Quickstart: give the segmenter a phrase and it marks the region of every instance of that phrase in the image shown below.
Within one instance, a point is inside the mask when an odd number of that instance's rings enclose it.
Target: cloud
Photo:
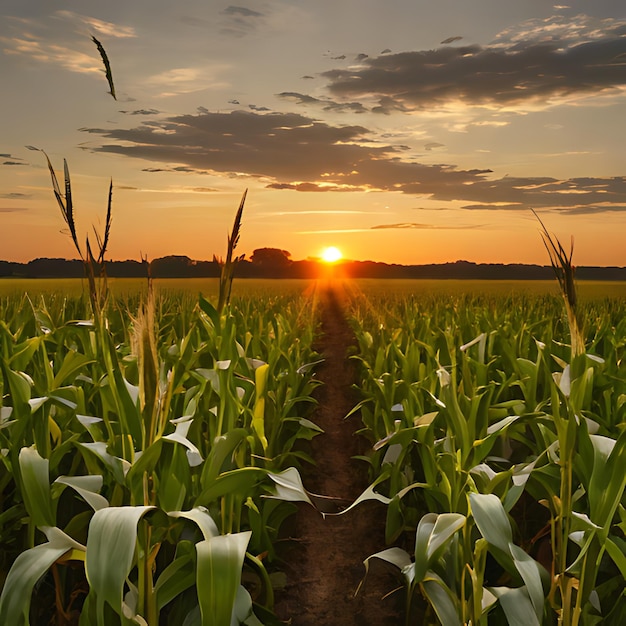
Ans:
[[[132,38],[137,36],[135,29],[132,27],[105,21],[89,16],[82,15],[68,10],[60,10],[55,12],[55,16],[89,28],[90,31],[96,31],[101,34],[111,38]]]
[[[254,32],[260,22],[264,19],[264,14],[245,7],[230,5],[220,13],[225,16],[225,20],[220,29],[220,33],[227,36],[239,38],[244,37]]]
[[[440,42],[441,45],[444,45],[452,43],[463,39],[463,37],[459,36],[452,36],[447,38]]]
[[[371,229],[407,229],[430,230],[460,230],[481,228],[484,225],[440,225],[420,223],[411,223],[384,224],[380,225],[372,226]]]
[[[340,112],[363,113],[368,110],[359,102],[350,102],[340,103],[327,98],[318,98],[308,95],[295,92],[281,92],[276,96],[286,100],[291,101],[300,105],[308,105],[319,106],[322,110],[330,112]]]
[[[10,35],[0,37],[4,53],[16,56],[26,57],[41,63],[50,63],[71,71],[81,73],[101,73],[102,63],[100,56],[92,44],[89,35],[95,33],[108,39],[137,37],[132,27],[105,21],[92,17],[65,10],[59,10],[41,19],[31,18],[7,18]],[[74,24],[74,29],[68,29],[67,22]]]
[[[206,63],[196,66],[172,68],[151,76],[144,81],[149,87],[161,90],[158,96],[163,97],[168,97],[204,91],[210,89],[227,88],[231,85],[220,76],[227,74],[231,67],[227,63]]]
[[[0,205],[0,213],[6,213],[21,212],[26,210],[25,208],[21,207],[20,208],[14,207],[1,207]]]
[[[626,204],[626,177],[584,177],[565,179],[545,177],[497,177],[489,168],[462,170],[451,164],[425,164],[404,158],[405,151],[401,146],[383,143],[366,128],[358,125],[333,125],[296,113],[238,111],[180,115],[143,123],[133,128],[83,129],[87,133],[104,137],[104,144],[91,148],[95,152],[113,153],[150,161],[157,164],[144,170],[151,171],[210,173],[231,177],[254,177],[271,189],[287,189],[302,192],[357,191],[393,191],[438,201],[463,202],[467,211],[489,207],[502,210],[527,210],[531,207],[583,212],[587,206],[590,213],[613,210]]]
[[[28,199],[32,197],[32,194],[27,194],[16,192],[8,192],[10,193],[6,193],[0,194],[0,198],[17,200]]]
[[[137,110],[120,110],[119,112],[124,114],[136,116],[134,115],[153,115],[161,113],[156,109],[139,109]]]
[[[231,5],[222,11],[223,14],[228,15],[238,15],[246,17],[262,17],[263,14],[245,7],[233,6]]]
[[[286,189],[304,192],[337,192],[354,191],[359,188],[348,186],[341,186],[330,184],[320,184],[308,182],[303,182],[301,183],[272,183],[267,185],[266,188],[286,190]]]
[[[430,142],[424,145],[424,149],[428,151],[432,151],[434,149],[442,147],[445,147],[445,144],[443,144],[436,142]]]
[[[22,161],[15,161],[7,160],[2,163],[2,165],[7,166],[24,166],[28,164]]]
[[[501,33],[490,45],[467,45],[382,55],[365,59],[359,66],[333,69],[322,74],[328,81],[328,88],[333,97],[343,99],[364,99],[377,101],[381,112],[422,110],[434,107],[456,107],[460,104],[490,108],[545,107],[586,96],[622,94],[626,88],[624,57],[626,53],[626,21],[614,19],[600,20],[582,15],[569,19],[560,15],[544,20],[531,20]]]

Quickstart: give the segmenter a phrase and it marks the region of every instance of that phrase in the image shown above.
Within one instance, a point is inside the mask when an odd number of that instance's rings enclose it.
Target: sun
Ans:
[[[344,257],[342,253],[337,247],[331,246],[326,248],[322,251],[321,258],[325,263],[334,263],[338,261]]]

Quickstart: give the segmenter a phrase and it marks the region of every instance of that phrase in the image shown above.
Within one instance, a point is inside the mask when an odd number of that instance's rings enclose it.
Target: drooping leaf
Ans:
[[[87,545],[86,564],[86,575],[92,592],[96,597],[96,606],[98,626],[104,626],[104,603],[108,603],[118,615],[122,615],[124,585],[132,567],[137,537],[137,525],[142,516],[156,507],[146,506],[107,507],[97,511],[90,522]]]
[[[85,550],[85,547],[75,541],[58,528],[44,528],[49,540],[48,542],[34,547],[19,554],[8,573],[0,598],[0,624],[15,626],[25,626],[29,623],[28,619],[33,589],[36,583],[56,561],[72,550]]]
[[[89,475],[85,476],[60,476],[53,482],[68,486],[72,488],[96,511],[109,506],[108,501],[99,492],[102,487],[103,481],[103,477],[99,475]]]

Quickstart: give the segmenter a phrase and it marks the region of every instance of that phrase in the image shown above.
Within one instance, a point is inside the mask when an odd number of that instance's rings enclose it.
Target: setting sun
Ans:
[[[332,246],[326,248],[322,251],[321,258],[324,262],[329,263],[334,263],[340,260],[343,256],[341,251],[336,247]]]

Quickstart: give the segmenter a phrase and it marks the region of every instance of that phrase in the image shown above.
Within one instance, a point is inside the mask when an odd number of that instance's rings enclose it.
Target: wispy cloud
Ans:
[[[27,194],[19,192],[7,192],[9,193],[4,193],[0,194],[0,198],[17,200],[21,200],[28,199],[32,198],[32,194]]]
[[[463,170],[452,164],[427,164],[403,159],[403,146],[381,143],[363,126],[349,125],[341,126],[328,124],[307,116],[291,113],[262,113],[246,111],[235,111],[228,113],[208,113],[175,116],[126,129],[82,129],[87,132],[104,137],[107,141],[93,151],[125,155],[159,163],[147,171],[210,172],[228,176],[246,176],[256,178],[270,188],[314,192],[389,191],[442,201],[465,202],[467,210],[489,207],[507,210],[547,207],[562,210],[589,207],[590,214],[604,207],[623,206],[626,202],[626,177],[599,178],[595,177],[560,179],[548,177],[498,177],[488,168]]]
[[[6,21],[7,35],[0,36],[0,42],[4,53],[29,58],[37,62],[53,64],[74,72],[83,73],[101,73],[102,62],[90,39],[90,35],[94,33],[109,38],[129,38],[138,36],[132,27],[105,21],[92,17],[65,10],[59,10],[44,18],[14,18]],[[68,29],[67,23],[74,25]]]
[[[199,92],[209,89],[228,88],[230,83],[224,78],[231,66],[226,63],[206,63],[199,66],[173,68],[151,76],[143,82],[149,87],[159,91],[158,96],[167,97]]]
[[[264,14],[246,7],[231,5],[224,9],[221,13],[224,17],[224,22],[220,30],[221,34],[228,36],[240,38],[253,33],[256,29],[259,23],[264,18]]]
[[[299,105],[310,105],[318,107],[327,112],[339,112],[364,113],[368,110],[361,102],[345,102],[343,103],[334,101],[329,98],[318,98],[297,92],[282,92],[276,95],[282,99],[293,102]]]
[[[475,229],[483,227],[483,225],[463,225],[459,224],[451,225],[441,225],[421,223],[405,222],[406,223],[384,224],[378,225],[370,227],[374,230],[379,229],[406,229],[429,230],[458,230]]]
[[[361,210],[336,210],[330,209],[328,210],[314,210],[292,211],[272,211],[263,213],[259,215],[267,216],[310,215],[363,215],[382,214],[386,214],[389,212],[376,212]]]
[[[121,110],[118,112],[128,115],[132,115],[134,116],[139,115],[146,116],[151,115],[155,115],[160,113],[160,111],[156,109],[138,109],[136,110]]]
[[[4,207],[0,206],[0,213],[8,213],[21,212],[26,210],[25,208],[21,207]]]
[[[351,229],[333,229],[315,230],[311,230],[297,231],[296,234],[304,235],[319,234],[341,234],[356,233],[371,232],[371,229],[365,228],[353,228]]]
[[[55,16],[86,27],[91,31],[95,31],[110,38],[130,38],[137,37],[137,33],[133,27],[123,25],[105,21],[93,17],[80,14],[67,10],[60,10],[55,12]]]
[[[531,20],[502,33],[489,45],[466,45],[383,55],[366,59],[354,67],[333,69],[322,74],[328,81],[328,88],[334,98],[375,100],[379,106],[372,109],[384,113],[401,110],[420,110],[432,107],[455,107],[459,105],[495,108],[546,107],[586,96],[622,94],[626,87],[625,59],[626,51],[626,21],[613,19],[600,20],[583,15],[570,18],[559,15],[543,20]]]

